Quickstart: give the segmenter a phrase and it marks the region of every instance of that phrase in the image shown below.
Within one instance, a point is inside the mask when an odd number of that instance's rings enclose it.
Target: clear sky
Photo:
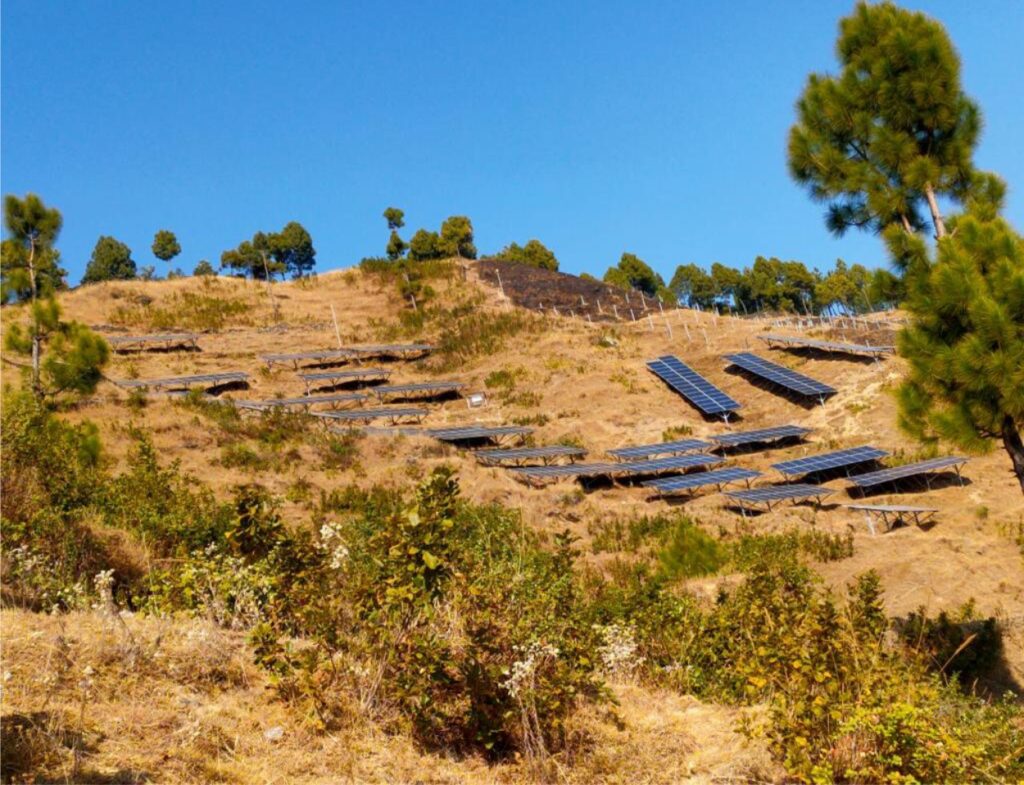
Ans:
[[[868,234],[832,239],[821,222],[822,211],[787,176],[784,145],[795,101],[810,70],[835,70],[833,50],[838,20],[854,3],[820,0],[633,3],[611,2],[276,2],[5,0],[2,5],[2,191],[38,193],[65,215],[59,246],[72,282],[78,282],[97,236],[108,233],[129,244],[138,265],[157,264],[149,249],[156,229],[175,230],[184,250],[175,262],[187,271],[260,230],[276,230],[289,220],[301,221],[313,235],[320,270],[352,265],[365,255],[382,255],[388,232],[381,213],[390,204],[406,210],[406,239],[420,226],[436,229],[447,214],[470,215],[481,253],[535,237],[554,249],[565,271],[601,273],[628,249],[669,277],[678,263],[749,265],[759,253],[828,268],[837,257],[874,266],[885,263],[881,242]],[[1023,86],[1024,4],[1021,0],[916,0],[910,4],[944,21],[963,58],[965,88],[982,106],[987,126],[975,160],[1009,180],[1009,220],[1024,228]]]

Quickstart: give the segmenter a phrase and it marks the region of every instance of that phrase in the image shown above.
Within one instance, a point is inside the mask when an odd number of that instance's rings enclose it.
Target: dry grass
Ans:
[[[80,770],[114,782],[147,776],[160,781],[291,782],[515,782],[525,773],[514,765],[488,769],[481,761],[452,761],[421,755],[406,742],[359,726],[337,735],[317,736],[268,696],[240,641],[201,624],[140,619],[125,621],[142,653],[127,669],[124,628],[90,614],[59,619],[4,613],[4,728],[20,723],[46,742],[45,770],[64,778],[74,765],[72,749],[80,749]],[[509,342],[500,355],[473,357],[448,375],[469,383],[469,391],[486,390],[484,380],[496,371],[517,368],[514,395],[491,394],[487,408],[470,411],[462,400],[431,405],[430,426],[480,421],[498,423],[545,414],[533,437],[539,445],[569,438],[582,443],[597,461],[608,448],[659,440],[668,429],[687,428],[696,438],[722,431],[722,422],[706,421],[644,370],[644,359],[675,352],[743,404],[741,429],[791,423],[815,428],[811,443],[731,459],[771,475],[770,463],[822,450],[869,443],[911,454],[917,447],[897,431],[891,390],[903,373],[898,357],[876,364],[772,354],[773,358],[832,384],[841,392],[822,407],[804,408],[726,372],[720,354],[747,348],[766,355],[756,339],[764,325],[678,310],[665,321],[607,328],[568,318],[549,318],[543,332]],[[207,420],[155,396],[133,414],[121,389],[103,383],[94,398],[65,416],[96,421],[111,460],[123,461],[131,441],[121,425],[130,417],[149,429],[163,458],[176,460],[224,496],[235,483],[257,480],[281,496],[304,483],[307,501],[293,493],[283,512],[293,524],[304,525],[318,493],[348,484],[406,486],[442,463],[456,466],[464,494],[476,502],[497,502],[521,509],[527,524],[547,533],[569,528],[586,543],[594,520],[666,510],[639,487],[611,487],[584,494],[568,481],[542,489],[528,488],[501,469],[481,467],[468,454],[416,437],[369,437],[358,442],[358,460],[345,469],[323,470],[310,446],[298,446],[300,459],[271,474],[220,465],[222,434]],[[940,507],[939,524],[927,531],[908,528],[872,538],[860,517],[845,509],[844,481],[827,483],[836,492],[823,510],[781,507],[755,520],[757,530],[780,530],[796,525],[840,533],[855,529],[855,556],[819,567],[826,581],[839,586],[870,567],[880,572],[891,615],[924,606],[932,613],[975,599],[979,612],[1014,619],[1024,618],[1024,564],[1017,546],[1003,531],[1024,516],[1024,504],[1004,452],[974,458],[964,472],[971,482],[872,497],[877,501]],[[104,284],[82,288],[61,297],[66,315],[97,327],[110,326],[120,307],[147,297],[152,308],[169,308],[186,293],[216,293],[248,304],[245,311],[227,317],[219,333],[200,337],[201,352],[116,356],[106,374],[113,379],[241,369],[253,375],[253,389],[235,395],[254,399],[304,391],[291,370],[264,371],[257,354],[335,346],[330,305],[335,305],[343,342],[372,342],[396,323],[403,304],[397,293],[355,270],[324,275],[314,281],[276,285],[282,321],[275,322],[261,285],[227,278],[211,286],[195,279]],[[620,732],[597,718],[581,718],[595,740],[562,775],[578,782],[667,782],[724,777],[762,770],[756,751],[745,759],[729,713],[675,696],[625,686],[619,690],[628,730]],[[494,312],[508,307],[491,287],[480,288],[471,277],[433,284],[443,304],[484,294],[479,309]],[[686,511],[711,527],[737,528],[741,518],[724,508],[722,496],[704,495],[686,504]],[[394,364],[394,382],[417,381],[435,374],[428,363]],[[1024,646],[1013,636],[1007,642],[1007,663],[1019,682],[1024,682]],[[97,670],[83,716],[81,675],[87,665]],[[279,742],[265,740],[263,731],[277,725],[286,731]],[[435,339],[437,326],[428,322],[420,338]],[[17,309],[3,308],[3,324],[19,316]],[[992,511],[984,520],[973,514],[981,505]],[[40,681],[62,672],[55,687]],[[615,346],[598,340],[614,332]],[[61,655],[61,634],[71,653]]]

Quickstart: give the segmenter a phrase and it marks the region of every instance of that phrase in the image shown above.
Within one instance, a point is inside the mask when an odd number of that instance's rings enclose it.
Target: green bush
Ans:
[[[666,546],[658,554],[660,565],[659,575],[670,580],[697,577],[716,573],[727,561],[727,550],[714,538],[687,519],[681,519],[675,526],[669,536]]]

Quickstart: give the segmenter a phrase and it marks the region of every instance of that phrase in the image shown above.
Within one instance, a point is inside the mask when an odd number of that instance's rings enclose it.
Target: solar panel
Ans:
[[[739,404],[675,356],[666,355],[647,363],[649,369],[705,414],[721,414],[727,418],[728,413],[740,408]]]
[[[421,419],[429,413],[427,409],[416,407],[382,407],[378,408],[357,409],[342,411],[312,412],[313,416],[329,420],[343,421],[347,422],[352,421],[356,422],[361,421],[369,422],[375,419],[389,419],[393,421],[402,418],[408,418]]]
[[[938,509],[925,507],[897,505],[855,505],[845,505],[848,509],[863,511],[870,533],[875,534],[875,527],[872,516],[881,521],[886,531],[890,531],[897,525],[905,522],[909,517],[916,525],[920,526],[928,522],[931,517],[938,512]]]
[[[646,481],[641,484],[656,489],[660,494],[672,493],[711,485],[722,486],[728,483],[740,481],[748,481],[756,477],[761,476],[761,472],[739,467],[729,467],[724,469],[702,472],[674,477],[662,478]]]
[[[790,484],[763,487],[736,491],[726,491],[725,495],[744,504],[766,504],[770,510],[772,502],[788,500],[797,501],[802,499],[813,498],[819,499],[832,493],[832,490],[815,485],[801,484]]]
[[[776,427],[716,435],[709,437],[717,446],[727,448],[756,443],[773,441],[791,438],[801,438],[811,432],[812,429],[808,428],[790,425]]]
[[[845,505],[848,509],[852,509],[873,512],[902,513],[919,513],[938,512],[937,508],[901,505],[884,505],[886,504],[872,505],[852,504],[850,505]]]
[[[540,460],[545,462],[559,458],[567,458],[572,459],[585,456],[588,452],[582,448],[564,445],[553,445],[541,447],[486,450],[482,450],[475,453],[477,460],[484,464],[493,465],[508,463],[514,464],[529,460]]]
[[[709,442],[695,439],[681,440],[620,448],[608,450],[607,454],[613,456],[618,460],[627,461],[646,458],[656,455],[669,455],[704,450],[712,446]]]
[[[386,379],[390,377],[392,371],[385,369],[369,368],[367,369],[356,369],[329,371],[323,371],[311,373],[303,373],[297,374],[299,378],[308,381],[318,381],[338,379],[361,379],[381,378]]]
[[[876,357],[881,355],[895,352],[895,346],[889,345],[882,345],[874,346],[867,344],[832,342],[799,337],[783,336],[770,334],[757,337],[761,340],[765,341],[770,348],[775,348],[774,343],[786,347],[811,348],[834,353],[857,354],[865,354]]]
[[[877,471],[851,477],[849,481],[856,486],[863,488],[890,482],[913,476],[955,467],[959,477],[959,467],[966,463],[968,459],[961,457],[952,456],[927,460],[895,467],[887,468]]]
[[[356,356],[352,350],[346,349],[329,349],[327,350],[314,350],[294,353],[266,354],[260,356],[263,361],[269,365],[276,363],[292,363],[297,364],[304,360],[347,360]]]
[[[355,392],[324,395],[301,396],[292,398],[279,398],[256,401],[235,401],[235,405],[251,404],[250,408],[256,408],[256,404],[261,408],[298,406],[305,407],[322,403],[332,404],[361,401],[368,398],[368,394]]]
[[[346,347],[347,350],[362,358],[379,357],[405,357],[409,355],[424,355],[432,351],[434,346],[426,344],[381,344],[377,345],[363,345]]]
[[[464,383],[451,381],[439,381],[437,382],[428,382],[380,386],[372,389],[372,393],[382,400],[386,397],[401,397],[419,395],[437,396],[452,392],[458,392],[466,386]]]
[[[153,344],[166,344],[170,345],[181,344],[189,344],[196,345],[198,335],[193,333],[175,333],[171,334],[156,334],[129,336],[104,336],[105,340],[113,347],[126,347],[134,345]]]
[[[194,386],[219,386],[234,383],[247,382],[250,376],[244,372],[224,372],[220,373],[146,379],[137,379],[121,380],[114,383],[127,388],[186,388]]]
[[[532,433],[533,428],[522,426],[465,426],[461,427],[428,429],[425,434],[441,441],[464,441],[499,438],[505,436],[524,436]]]
[[[797,459],[774,464],[771,466],[786,476],[801,475],[848,466],[875,460],[887,456],[889,452],[868,446],[861,446]]]
[[[544,479],[571,476],[587,477],[602,476],[625,477],[674,472],[681,472],[691,468],[713,465],[724,462],[721,457],[702,454],[696,455],[690,454],[652,460],[609,463],[573,464],[562,466],[532,467],[516,468],[512,470],[530,479]]]
[[[749,352],[742,352],[724,355],[724,359],[749,372],[799,394],[822,398],[827,395],[835,394],[836,390],[830,386],[785,367],[759,357]]]

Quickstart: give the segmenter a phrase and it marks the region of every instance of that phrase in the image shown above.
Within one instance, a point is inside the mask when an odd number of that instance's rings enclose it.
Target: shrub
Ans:
[[[719,542],[695,525],[687,518],[678,521],[671,533],[665,548],[659,551],[660,575],[668,579],[699,577],[717,572],[727,562],[727,551]]]

